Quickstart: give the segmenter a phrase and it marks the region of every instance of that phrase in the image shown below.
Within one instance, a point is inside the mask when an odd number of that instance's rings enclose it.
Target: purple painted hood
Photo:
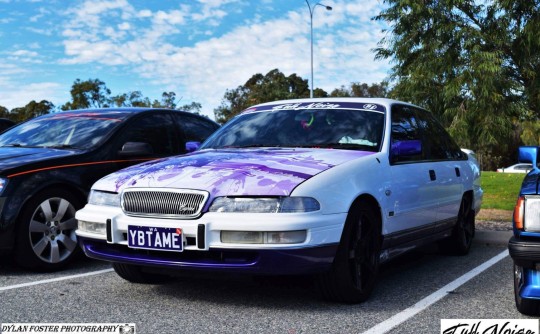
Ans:
[[[94,185],[94,189],[119,192],[125,188],[136,187],[153,187],[198,189],[208,191],[212,197],[223,196],[254,195],[289,195],[296,186],[315,175],[342,163],[373,154],[372,152],[325,149],[285,149],[273,148],[271,149],[249,149],[205,150],[182,156],[153,161],[128,168],[109,175],[100,180]]]

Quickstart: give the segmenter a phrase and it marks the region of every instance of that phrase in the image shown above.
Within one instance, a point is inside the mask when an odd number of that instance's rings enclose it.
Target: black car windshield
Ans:
[[[383,136],[384,122],[384,113],[379,111],[340,109],[302,109],[300,110],[284,110],[264,112],[255,112],[241,115],[232,120],[214,134],[201,148],[213,148],[270,147],[310,147],[365,150],[379,152]]]
[[[86,149],[94,146],[125,118],[126,114],[122,113],[115,114],[113,113],[102,114],[96,113],[77,113],[65,112],[36,118],[21,124],[11,129],[0,135],[0,146],[29,147],[77,148],[80,149]]]

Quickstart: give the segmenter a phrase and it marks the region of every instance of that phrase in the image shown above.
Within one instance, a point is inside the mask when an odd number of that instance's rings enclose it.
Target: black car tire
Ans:
[[[540,300],[523,299],[519,294],[520,287],[523,285],[523,267],[519,266],[514,263],[513,269],[514,279],[514,289],[515,301],[516,307],[520,313],[531,316],[540,316]]]
[[[381,243],[381,223],[374,209],[366,203],[357,203],[351,210],[348,215],[337,253],[330,271],[319,276],[318,283],[323,298],[332,301],[350,303],[357,303],[365,301],[373,291],[378,274]]]
[[[442,251],[447,254],[463,256],[469,253],[475,233],[475,213],[472,207],[472,197],[468,195],[464,195],[460,205],[457,221],[450,237],[440,242],[439,245]]]
[[[113,268],[116,273],[122,278],[132,283],[151,284],[163,283],[169,279],[169,277],[163,275],[155,274],[144,272],[140,266],[126,264],[120,263],[113,263]]]
[[[18,264],[23,267],[38,271],[52,271],[61,269],[73,260],[80,252],[75,233],[77,222],[75,218],[75,212],[84,206],[84,202],[79,195],[64,189],[48,189],[33,196],[24,206],[19,217],[16,243],[15,258]]]

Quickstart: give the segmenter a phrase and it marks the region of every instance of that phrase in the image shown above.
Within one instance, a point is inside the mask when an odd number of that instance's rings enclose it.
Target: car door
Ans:
[[[117,132],[113,141],[111,154],[118,162],[116,169],[124,168],[134,164],[150,160],[169,156],[181,153],[179,142],[183,140],[180,133],[175,128],[173,118],[169,112],[156,111],[152,111],[137,115],[124,124],[123,128]],[[135,144],[135,148],[133,149],[126,147]]]
[[[426,158],[425,144],[420,122],[415,112],[411,107],[404,105],[393,105],[391,109],[391,125],[390,172],[390,178],[385,190],[387,196],[389,212],[386,213],[388,218],[387,233],[401,232],[405,230],[413,231],[436,221],[438,208],[437,185],[434,176],[434,164]],[[403,147],[413,148],[408,150]]]
[[[432,161],[433,169],[435,174],[436,192],[439,203],[437,211],[437,221],[442,222],[453,219],[457,216],[464,191],[463,181],[465,164],[467,157],[460,149],[440,123],[428,111],[418,110],[418,116],[425,140],[426,157]]]

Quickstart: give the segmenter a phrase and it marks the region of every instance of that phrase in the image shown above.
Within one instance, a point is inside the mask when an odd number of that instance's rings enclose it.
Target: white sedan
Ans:
[[[520,163],[504,168],[499,168],[498,167],[497,172],[504,173],[527,173],[531,171],[533,169],[532,164],[528,164]]]
[[[316,274],[324,298],[345,302],[360,302],[368,298],[376,283],[379,264],[426,243],[438,241],[446,251],[462,255],[468,253],[474,233],[474,221],[481,204],[483,192],[480,186],[480,171],[476,161],[463,152],[429,112],[413,105],[389,99],[333,98],[280,101],[253,106],[230,121],[207,140],[196,153],[146,163],[111,174],[94,184],[87,205],[75,215],[79,222],[77,233],[82,247],[89,257],[112,262],[116,273],[130,282],[151,282],[182,271],[201,271],[258,274]]]

